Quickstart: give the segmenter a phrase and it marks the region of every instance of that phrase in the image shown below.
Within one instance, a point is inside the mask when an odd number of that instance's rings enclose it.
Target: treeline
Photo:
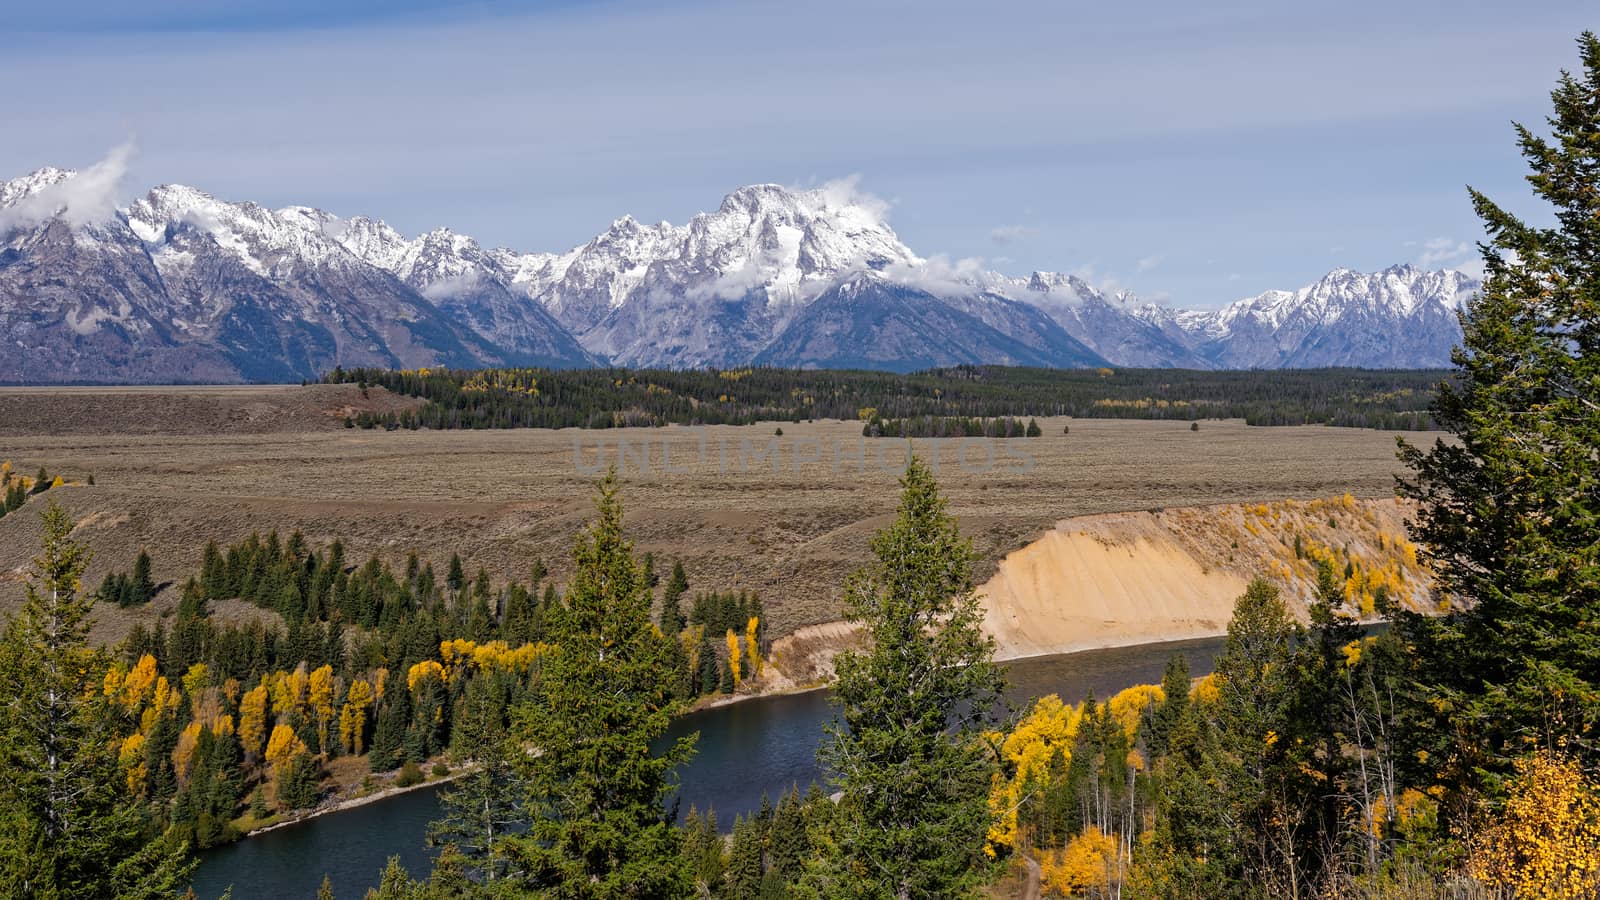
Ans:
[[[1025,423],[1017,417],[980,418],[945,416],[923,416],[914,418],[896,419],[873,418],[863,426],[863,437],[945,438],[950,437],[977,437],[998,438],[1039,437],[1043,433],[1036,419],[1030,419]]]
[[[602,428],[674,424],[704,425],[825,419],[903,422],[922,419],[959,420],[1054,416],[1142,419],[1240,418],[1257,425],[1325,424],[1352,427],[1430,429],[1429,398],[1446,373],[1434,371],[1338,369],[1210,372],[1166,369],[1064,370],[990,366],[959,366],[903,375],[883,372],[746,368],[731,370],[524,369],[450,370],[336,369],[324,377],[327,382],[382,386],[392,392],[428,401],[417,411],[361,415],[345,424],[367,428]]]

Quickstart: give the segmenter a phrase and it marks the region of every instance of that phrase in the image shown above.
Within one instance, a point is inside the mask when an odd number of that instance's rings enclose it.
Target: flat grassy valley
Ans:
[[[839,421],[607,430],[394,431],[346,429],[341,421],[356,411],[401,407],[410,402],[373,387],[364,398],[353,384],[302,387],[13,389],[0,391],[0,455],[25,474],[44,466],[70,483],[51,492],[80,522],[77,537],[96,552],[85,581],[129,568],[142,548],[151,554],[156,583],[180,582],[198,571],[207,540],[231,543],[253,533],[302,531],[312,547],[342,538],[355,561],[374,555],[395,566],[412,550],[441,570],[452,554],[498,578],[524,578],[536,558],[564,581],[575,534],[591,517],[600,464],[617,461],[619,442],[628,447],[620,469],[630,537],[664,567],[682,560],[693,590],[753,590],[762,594],[772,637],[838,617],[841,584],[868,556],[868,538],[892,515],[905,441],[862,438],[860,423]],[[1001,560],[1066,518],[1103,513],[1339,496],[1392,498],[1396,472],[1395,433],[1319,426],[1252,427],[1237,421],[1149,421],[1048,418],[1035,439],[914,441],[917,452],[939,462],[938,482],[982,558],[977,575],[983,581]],[[0,609],[20,599],[22,570],[37,548],[37,515],[0,518]],[[101,606],[97,637],[114,640],[136,619],[172,611],[178,600],[173,586],[143,610]]]

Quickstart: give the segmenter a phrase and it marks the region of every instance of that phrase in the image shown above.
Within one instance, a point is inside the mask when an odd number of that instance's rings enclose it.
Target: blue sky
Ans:
[[[1558,70],[1577,65],[1573,37],[1597,23],[1587,3],[1377,2],[975,2],[862,0],[444,4],[433,0],[184,0],[148,5],[114,0],[0,1],[6,28],[0,178],[49,164],[84,167],[131,137],[137,145],[128,192],[159,182],[186,182],[223,197],[379,216],[409,234],[440,225],[523,250],[560,250],[588,239],[620,215],[681,222],[744,183],[806,185],[857,174],[862,188],[891,202],[893,225],[919,254],[982,258],[999,271],[1070,270],[1180,306],[1208,307],[1270,288],[1295,288],[1340,265],[1369,270],[1402,261],[1463,266],[1480,231],[1465,198],[1469,183],[1530,212],[1509,122],[1541,123]]]

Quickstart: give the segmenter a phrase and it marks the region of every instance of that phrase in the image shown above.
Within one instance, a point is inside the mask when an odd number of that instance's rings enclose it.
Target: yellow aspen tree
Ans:
[[[244,694],[240,701],[238,734],[246,761],[252,761],[260,756],[266,734],[266,720],[269,690],[264,682]]]
[[[294,701],[289,684],[289,676],[287,672],[279,671],[271,674],[268,681],[272,713],[277,716],[285,715],[293,709]]]
[[[760,622],[758,617],[752,616],[747,623],[746,634],[746,647],[749,663],[749,673],[751,678],[760,678],[763,666],[763,661],[760,651],[758,636]]]
[[[427,660],[413,665],[407,672],[407,687],[414,691],[419,683],[430,676],[444,681],[444,669],[437,661]]]
[[[156,679],[150,704],[141,715],[141,730],[148,735],[161,717],[176,709],[181,700],[181,693],[175,690],[164,676]]]
[[[309,703],[318,728],[319,752],[327,753],[329,745],[328,740],[328,732],[335,713],[334,704],[335,687],[332,666],[324,665],[310,673],[308,684]]]
[[[738,635],[731,628],[726,631],[725,639],[728,650],[728,663],[735,686],[739,685],[742,681],[740,644]]]
[[[309,753],[308,749],[291,728],[283,724],[278,724],[273,729],[267,745],[266,760],[276,770],[284,763],[298,755]]]
[[[380,668],[374,670],[372,683],[374,696],[375,701],[381,701],[384,697],[384,693],[389,673],[387,668]]]
[[[178,782],[180,786],[187,783],[194,755],[202,725],[197,721],[191,721],[180,733],[179,739],[172,752],[172,759]]]
[[[211,668],[203,663],[197,663],[189,667],[189,671],[179,680],[178,684],[184,685],[184,693],[192,697],[206,685],[211,684]]]
[[[135,709],[149,698],[157,677],[157,662],[153,656],[145,653],[128,672],[121,685],[120,701],[125,708],[131,710]]]
[[[119,764],[124,771],[129,791],[135,796],[143,796],[147,774],[147,767],[145,763],[145,736],[136,732],[122,741],[119,750]]]
[[[1107,834],[1090,824],[1085,830],[1070,840],[1062,851],[1048,854],[1041,868],[1041,875],[1045,888],[1055,894],[1068,897],[1088,894],[1098,888],[1101,896],[1111,896],[1114,892],[1114,873],[1122,870],[1118,858],[1121,854],[1121,841],[1115,834]]]
[[[340,715],[340,736],[343,747],[353,755],[360,755],[365,751],[366,711],[374,701],[374,693],[372,687],[365,680],[357,679],[351,685]]]
[[[1600,896],[1600,787],[1572,760],[1555,753],[1547,752],[1519,761],[1503,811],[1482,830],[1467,861],[1470,874],[1487,885],[1511,888],[1514,896],[1576,900]]]

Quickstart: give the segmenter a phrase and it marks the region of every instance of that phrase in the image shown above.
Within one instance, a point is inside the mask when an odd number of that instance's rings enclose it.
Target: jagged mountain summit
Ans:
[[[922,259],[897,237],[882,204],[844,182],[804,191],[763,184],[741,188],[683,225],[645,225],[625,215],[599,236],[564,253],[527,253],[485,246],[443,227],[410,239],[378,219],[222,200],[189,186],[163,184],[122,208],[113,205],[106,177],[49,168],[0,184],[0,336],[19,351],[0,358],[0,383],[289,381],[315,377],[336,365],[402,367],[483,365],[721,367],[749,364],[906,370],[965,362],[1067,367],[1103,365],[1208,368],[1347,366],[1426,367],[1444,365],[1459,334],[1454,312],[1476,284],[1458,272],[1423,272],[1406,265],[1367,275],[1340,269],[1299,291],[1271,291],[1214,311],[1184,311],[1141,301],[1129,292],[1107,294],[1078,276],[1041,272],[1022,279]]]
[[[1454,270],[1422,271],[1410,265],[1399,265],[1371,274],[1338,268],[1313,284],[1295,291],[1271,291],[1235,302],[1215,313],[1182,313],[1177,318],[1200,354],[1218,368],[1303,368],[1333,366],[1358,366],[1372,368],[1430,368],[1450,366],[1450,350],[1461,339],[1456,312],[1479,285],[1474,279]]]

